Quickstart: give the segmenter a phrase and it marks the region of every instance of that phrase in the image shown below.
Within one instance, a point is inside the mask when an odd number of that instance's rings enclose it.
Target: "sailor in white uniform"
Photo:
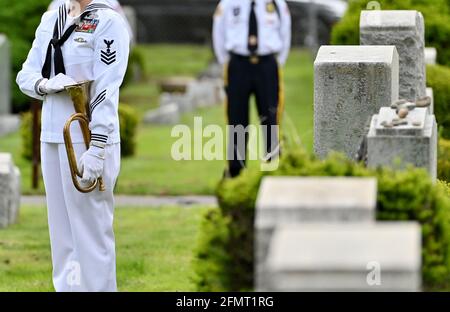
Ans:
[[[120,141],[118,111],[119,91],[127,68],[130,39],[123,18],[111,8],[105,0],[73,0],[79,10],[73,9],[69,13],[69,7],[63,4],[59,9],[45,13],[37,30],[35,38],[27,59],[17,77],[17,82],[21,90],[29,96],[43,101],[42,114],[41,148],[42,170],[46,190],[53,268],[53,280],[56,291],[116,291],[115,244],[113,229],[113,216],[114,206],[113,191],[120,169]],[[77,191],[72,182],[63,137],[63,126],[70,116],[75,113],[73,104],[63,86],[86,80],[92,80],[90,109],[91,113],[90,129],[92,133],[90,148],[86,151],[81,132],[77,124],[73,123],[72,138],[76,154],[83,172],[83,182],[90,182],[102,176],[106,187],[106,192],[95,191],[86,195]]]

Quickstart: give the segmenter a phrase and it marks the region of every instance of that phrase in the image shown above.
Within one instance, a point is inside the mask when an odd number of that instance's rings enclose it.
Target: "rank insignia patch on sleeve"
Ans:
[[[104,40],[104,43],[107,45],[106,50],[101,50],[101,60],[104,64],[109,65],[113,64],[116,60],[116,51],[112,51],[111,48],[114,42],[114,40]]]
[[[94,33],[99,23],[99,20],[97,19],[85,19],[76,26],[75,32],[92,33],[90,34]]]

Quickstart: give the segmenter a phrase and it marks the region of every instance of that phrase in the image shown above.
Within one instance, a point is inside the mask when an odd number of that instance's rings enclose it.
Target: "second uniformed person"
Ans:
[[[227,116],[229,125],[247,127],[249,123],[249,98],[254,93],[261,123],[268,130],[265,134],[267,159],[278,156],[279,150],[279,133],[273,135],[273,125],[278,127],[283,109],[283,94],[280,67],[284,65],[288,57],[291,43],[291,19],[287,3],[283,0],[223,0],[219,3],[214,17],[213,34],[214,49],[219,63],[224,64],[226,69]],[[235,178],[245,166],[246,151],[248,138],[244,138],[244,144],[240,144],[240,140],[234,132],[235,138],[230,138],[228,175]]]

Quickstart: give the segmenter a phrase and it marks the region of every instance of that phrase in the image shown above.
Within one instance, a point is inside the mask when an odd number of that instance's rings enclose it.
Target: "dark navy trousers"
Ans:
[[[249,124],[249,105],[250,97],[254,94],[256,103],[261,125],[267,127],[260,127],[264,130],[265,151],[268,155],[266,160],[270,160],[270,154],[279,148],[278,133],[274,133],[276,128],[272,127],[279,125],[281,110],[281,83],[279,66],[275,55],[270,55],[259,57],[255,60],[247,56],[243,56],[232,54],[226,72],[226,77],[225,82],[227,98],[227,105],[226,112],[228,120],[228,125],[236,127],[236,130],[240,128],[235,126],[241,126],[246,129]],[[239,139],[239,133],[231,131],[229,139],[228,154],[229,173],[231,177],[237,177],[246,164],[247,154],[248,133],[244,135],[245,139]]]

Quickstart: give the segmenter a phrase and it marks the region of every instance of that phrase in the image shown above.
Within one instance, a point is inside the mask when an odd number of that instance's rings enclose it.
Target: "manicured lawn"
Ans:
[[[191,264],[200,218],[206,208],[187,208],[166,207],[158,209],[128,208],[120,208],[116,210],[115,231],[116,237],[118,286],[120,291],[194,291],[195,287],[192,281],[192,274]],[[51,272],[51,261],[46,214],[45,208],[25,207],[21,210],[20,223],[5,230],[0,230],[0,291],[52,291]]]
[[[121,173],[118,184],[117,193],[131,194],[174,195],[197,194],[212,194],[222,175],[225,165],[225,161],[174,161],[171,156],[171,148],[176,139],[171,137],[172,126],[148,126],[140,125],[138,133],[138,145],[136,157],[123,160]],[[158,92],[157,83],[161,78],[173,75],[193,76],[205,69],[212,56],[210,49],[206,46],[172,45],[150,45],[139,47],[145,56],[146,61],[145,70],[145,81],[128,86],[122,92],[122,102],[127,103],[134,106],[141,116],[149,109],[158,105]],[[304,145],[307,150],[311,150],[313,129],[313,69],[311,56],[305,51],[294,49],[284,71],[286,98],[286,112],[283,124],[283,132],[290,142]],[[43,193],[43,188],[37,191],[31,190],[30,182],[31,165],[20,158],[21,143],[19,134],[14,134],[8,137],[0,139],[0,151],[12,152],[16,162],[22,171],[23,179],[23,190],[25,194],[36,193]],[[203,109],[184,115],[181,122],[192,127],[195,116],[203,117],[203,125],[214,124],[224,127],[224,105]],[[254,108],[252,120],[256,121]]]

